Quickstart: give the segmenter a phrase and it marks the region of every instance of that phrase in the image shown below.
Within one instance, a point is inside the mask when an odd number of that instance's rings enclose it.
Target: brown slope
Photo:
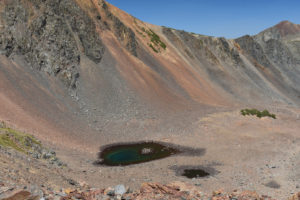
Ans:
[[[70,137],[76,131],[83,130],[84,124],[82,124],[72,116],[72,112],[76,112],[78,109],[76,105],[72,102],[71,98],[65,95],[65,90],[57,86],[61,85],[54,82],[58,80],[40,78],[41,74],[33,72],[27,65],[24,65],[24,60],[20,60],[17,58],[13,62],[9,60],[5,56],[1,56],[0,67],[0,95],[1,100],[0,107],[0,120],[4,121],[13,126],[17,126],[23,130],[30,132],[37,136],[41,139],[57,145],[64,145],[69,143],[75,145],[75,146],[79,144],[78,139]]]
[[[218,107],[249,104],[267,105],[279,103],[299,105],[299,59],[299,53],[275,38],[270,42],[250,36],[234,40],[204,36],[156,26],[142,22],[117,8],[103,1],[86,1],[80,0],[46,1],[41,7],[38,1],[1,1],[2,14],[1,19],[1,54],[6,55],[8,60],[25,58],[24,65],[32,66],[34,72],[38,72],[35,85],[28,84],[27,93],[31,96],[30,100],[18,95],[16,106],[23,102],[33,102],[27,115],[34,116],[37,111],[51,114],[39,117],[52,124],[56,124],[61,117],[61,126],[65,128],[74,127],[75,137],[78,141],[87,126],[91,128],[93,133],[87,141],[95,139],[94,143],[96,147],[97,139],[104,143],[107,133],[124,137],[131,129],[130,122],[138,131],[140,121],[151,124],[144,135],[151,134],[151,129],[160,130],[166,126],[164,120],[169,120],[169,126],[182,120],[177,114],[201,108],[212,106]],[[15,79],[29,80],[31,74],[18,73]],[[287,33],[294,33],[296,29],[284,24],[278,28],[287,29]],[[19,95],[12,80],[9,89]],[[14,69],[18,67],[8,62],[4,67]],[[160,43],[156,44],[152,40],[154,36],[159,36]],[[0,94],[10,100],[7,89]],[[45,81],[43,89],[36,89],[39,83]],[[55,113],[64,113],[58,118]],[[173,121],[172,114],[179,118]],[[19,62],[19,68],[24,67]],[[2,76],[6,76],[2,70]],[[76,111],[72,111],[73,105]]]
[[[139,48],[143,49],[144,52],[140,51],[139,53],[142,54],[146,52],[147,54],[151,55],[151,59],[156,60],[156,71],[165,72],[164,74],[157,73],[157,79],[151,82],[153,84],[159,80],[159,79],[164,80],[165,76],[172,77],[173,81],[169,87],[174,88],[181,88],[181,93],[183,92],[191,99],[198,102],[206,104],[219,105],[224,105],[225,103],[221,96],[219,95],[215,88],[212,87],[210,83],[207,82],[205,77],[202,77],[196,72],[188,61],[184,60],[172,46],[170,43],[169,45],[165,39],[163,42],[166,43],[168,48],[159,53],[155,53],[149,46],[150,41],[148,37],[144,37],[139,31],[141,32],[141,27],[147,30],[152,30],[162,38],[164,37],[160,32],[160,28],[153,25],[147,24],[138,20],[124,12],[113,6],[109,4],[109,8],[112,13],[120,19],[122,19],[122,22],[134,32],[139,44]],[[134,58],[135,61],[141,70],[141,65],[144,65],[144,59],[139,59],[138,55],[138,59]],[[151,93],[151,88],[160,88],[153,85],[149,85],[150,91],[145,88],[141,88],[140,90],[146,92],[147,94]],[[144,66],[144,72],[148,67],[148,70],[153,71],[149,66]],[[182,95],[183,94],[178,94],[178,90],[172,92],[178,95]],[[130,70],[125,70],[130,74],[134,74],[129,71]],[[135,85],[143,86],[142,84],[136,83]],[[140,80],[138,78],[134,78],[132,80],[136,80]],[[174,98],[170,96],[169,101]],[[159,85],[164,86],[160,82]],[[127,80],[130,77],[126,77]],[[146,82],[148,80],[143,80]]]
[[[300,32],[300,25],[298,24],[294,24],[289,21],[283,21],[279,23],[280,24],[275,25],[275,29],[276,27],[279,31],[281,36],[283,37],[288,35],[292,35],[299,34]]]

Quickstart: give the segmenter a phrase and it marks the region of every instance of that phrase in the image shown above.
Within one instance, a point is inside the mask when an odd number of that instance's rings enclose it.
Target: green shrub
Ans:
[[[151,47],[153,51],[157,53],[160,52],[160,47],[164,49],[164,51],[167,47],[167,45],[163,42],[162,42],[160,38],[154,31],[150,29],[146,30],[144,27],[138,26],[139,29],[143,32],[147,34],[150,39],[151,43],[149,46]],[[143,36],[143,37],[147,37],[145,35],[137,30],[137,32]]]
[[[270,114],[268,110],[263,110],[262,113],[263,116],[270,116]]]
[[[166,44],[162,42],[161,41],[160,46],[164,49],[166,49]]]
[[[259,118],[263,117],[261,112],[260,112],[255,115]]]
[[[149,48],[150,46],[154,52],[158,53],[159,51],[151,44],[149,44]]]
[[[271,118],[276,119],[276,115],[275,114],[271,114],[270,117],[273,117]]]
[[[142,27],[141,30],[147,34],[150,38],[151,44],[152,42],[151,46],[149,45],[153,50],[154,51],[158,53],[159,52],[154,46],[163,48],[165,50],[167,48],[166,44],[162,42],[159,36],[152,30],[151,29],[147,30],[146,29]]]
[[[144,37],[146,37],[143,33],[138,30],[136,30],[137,33]]]
[[[244,116],[249,115],[253,115],[251,116],[255,115],[259,118],[266,117],[270,117],[274,119],[276,119],[276,115],[274,114],[272,114],[267,110],[260,111],[256,109],[243,109],[242,111],[241,109],[241,114]]]

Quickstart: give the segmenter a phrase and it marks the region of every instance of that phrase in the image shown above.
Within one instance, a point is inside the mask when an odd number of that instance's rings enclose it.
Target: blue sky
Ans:
[[[196,33],[214,36],[222,36],[228,38],[235,38],[247,34],[253,35],[284,20],[288,20],[296,24],[300,24],[300,0],[106,0],[110,3],[138,18],[146,22],[158,25],[161,25]]]

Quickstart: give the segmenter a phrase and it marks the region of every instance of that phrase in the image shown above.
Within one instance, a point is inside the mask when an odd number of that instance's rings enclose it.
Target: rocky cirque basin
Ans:
[[[141,21],[102,0],[1,0],[0,8],[0,120],[5,122],[9,127],[32,134],[48,148],[56,151],[57,164],[66,163],[68,167],[54,166],[47,160],[41,163],[35,158],[3,150],[1,168],[2,178],[13,183],[20,182],[21,188],[34,183],[51,188],[59,193],[71,186],[85,182],[95,189],[124,184],[137,192],[143,182],[157,182],[162,184],[152,185],[156,190],[173,181],[185,181],[210,194],[217,188],[222,188],[229,193],[235,189],[252,190],[284,200],[297,191],[300,185],[300,135],[300,108],[300,60],[299,25],[284,21],[253,36],[248,35],[235,39],[218,38],[152,25]],[[94,165],[100,146],[119,143],[129,143],[133,141],[156,141],[185,147],[189,150],[199,149],[191,157],[183,153],[161,159],[134,165],[109,167]],[[188,166],[192,169],[206,169],[212,175],[202,178],[189,179],[178,174],[183,166]],[[240,110],[248,108],[270,111],[276,115],[276,119],[241,115]],[[53,156],[41,150],[32,154],[36,157]],[[143,155],[151,154],[151,148],[141,149]],[[23,148],[28,153],[37,148]],[[7,135],[4,139],[14,139],[13,135]],[[19,140],[17,146],[27,144]]]

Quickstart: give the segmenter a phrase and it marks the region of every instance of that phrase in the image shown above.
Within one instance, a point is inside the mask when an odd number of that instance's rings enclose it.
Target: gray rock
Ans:
[[[64,192],[59,192],[59,194],[58,192],[56,196],[62,197],[66,197],[68,195]]]
[[[38,197],[42,198],[44,195],[43,191],[36,185],[32,185],[29,187],[30,193],[34,196],[38,196]]]
[[[72,179],[69,179],[67,180],[69,184],[75,186],[73,185],[78,185],[78,183]]]
[[[37,152],[33,152],[32,157],[36,159],[40,159],[41,158],[41,154],[40,154]]]
[[[114,191],[115,195],[122,195],[126,193],[127,191],[124,185],[117,185],[116,187],[115,185]]]
[[[141,152],[143,154],[148,154],[152,153],[153,150],[150,148],[143,148]]]
[[[3,20],[3,28],[0,32],[0,54],[5,54],[8,58],[12,55],[17,54],[25,56],[27,62],[36,69],[58,77],[65,85],[72,88],[76,88],[77,79],[79,78],[80,51],[77,45],[80,44],[83,48],[85,55],[95,62],[99,63],[104,52],[104,47],[98,34],[97,34],[95,25],[85,12],[73,1],[69,0],[61,0],[44,1],[38,0],[32,1],[32,9],[31,11],[25,3],[19,0],[13,0],[6,4],[0,15]],[[31,19],[30,15],[39,13],[39,17]]]
[[[113,189],[109,190],[111,189],[107,190],[106,195],[109,196],[115,196],[115,191]]]
[[[50,159],[53,155],[51,153],[47,152],[43,152],[42,157],[44,159]]]
[[[4,187],[0,187],[0,194],[4,193],[8,191],[10,191],[14,188]]]
[[[132,55],[137,56],[137,47],[138,45],[134,31],[130,28],[124,25],[122,21],[107,9],[105,9],[106,14],[109,19],[112,20],[113,23],[110,25],[108,25],[118,39],[124,46]],[[103,3],[105,6],[103,7],[106,7],[106,5],[105,2]]]

